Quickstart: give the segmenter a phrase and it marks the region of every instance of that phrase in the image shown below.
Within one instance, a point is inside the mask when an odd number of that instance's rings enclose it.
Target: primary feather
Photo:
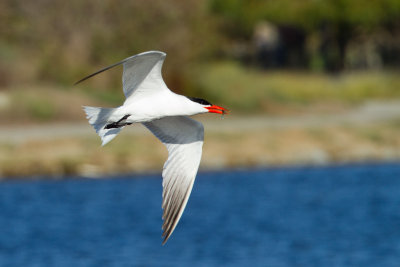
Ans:
[[[179,117],[168,117],[150,122],[143,123],[168,149],[169,155],[167,160],[164,165],[162,176],[163,176],[163,200],[162,204],[164,221],[163,226],[163,235],[164,239],[163,244],[166,242],[174,230],[181,216],[189,198],[201,158],[204,133],[203,124],[185,116]]]

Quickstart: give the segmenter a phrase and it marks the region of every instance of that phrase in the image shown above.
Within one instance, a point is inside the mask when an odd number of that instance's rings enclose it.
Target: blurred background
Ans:
[[[196,263],[201,266],[251,263],[255,266],[285,266],[318,264],[315,266],[395,266],[398,262],[400,242],[398,207],[400,140],[400,0],[306,0],[302,1],[216,0],[81,1],[39,0],[34,1],[0,0],[0,180],[1,229],[15,229],[0,238],[0,265],[45,266],[97,265],[105,260],[110,266],[151,265],[175,266]],[[202,98],[231,110],[224,118],[212,115],[196,116],[205,126],[205,140],[200,171],[191,199],[180,224],[164,250],[159,247],[161,190],[160,173],[167,154],[165,147],[141,125],[129,126],[107,146],[101,147],[100,139],[86,121],[82,106],[116,107],[124,101],[121,82],[122,67],[113,69],[73,87],[75,82],[87,75],[132,55],[149,50],[159,50],[167,53],[162,75],[172,91],[189,96]],[[115,181],[79,179],[71,178],[102,178],[113,177]],[[149,179],[118,179],[118,177],[145,177]],[[151,202],[144,201],[151,195]]]
[[[400,141],[398,133],[400,126],[400,2],[396,0],[372,1],[345,0],[337,1],[242,1],[238,0],[164,1],[41,1],[30,2],[2,0],[0,4],[0,112],[1,132],[0,175],[7,177],[36,174],[74,174],[93,175],[158,169],[166,155],[162,146],[157,149],[148,149],[155,141],[140,126],[130,132],[124,133],[109,146],[99,150],[100,140],[86,123],[81,105],[91,105],[113,107],[121,104],[124,96],[121,91],[121,69],[114,69],[77,86],[73,86],[74,82],[98,69],[140,52],[160,49],[168,54],[162,71],[167,84],[175,92],[203,98],[230,109],[233,113],[225,121],[209,115],[200,119],[206,124],[207,133],[203,169],[239,166],[265,166],[287,164],[321,164],[333,162],[391,160],[400,159]]]

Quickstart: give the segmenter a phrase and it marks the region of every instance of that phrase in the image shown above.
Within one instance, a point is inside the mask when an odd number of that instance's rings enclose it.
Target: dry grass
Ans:
[[[327,164],[333,162],[352,162],[386,160],[400,160],[400,139],[398,134],[399,128],[396,123],[389,123],[382,125],[375,125],[359,127],[341,126],[336,126],[325,128],[304,128],[274,129],[234,133],[206,133],[201,169],[215,169],[235,167],[272,166],[280,165]],[[114,173],[145,172],[161,172],[163,164],[167,156],[166,148],[150,134],[136,135],[127,133],[120,136],[105,147],[101,147],[97,136],[45,141],[29,141],[16,144],[0,144],[0,163],[1,177],[13,177],[39,175],[45,174],[57,177],[61,175],[74,174],[86,176],[96,176]]]

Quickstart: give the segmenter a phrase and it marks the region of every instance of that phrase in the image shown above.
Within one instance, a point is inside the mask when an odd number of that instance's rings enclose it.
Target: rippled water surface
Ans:
[[[384,164],[380,165],[354,165],[326,167],[228,171],[199,174],[186,210],[176,230],[165,246],[161,246],[161,180],[159,176],[127,176],[101,180],[71,179],[56,181],[45,180],[25,181],[4,181],[0,183],[0,266],[211,266],[400,266],[400,164]]]

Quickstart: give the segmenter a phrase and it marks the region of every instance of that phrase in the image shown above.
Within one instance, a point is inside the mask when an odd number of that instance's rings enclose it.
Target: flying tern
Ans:
[[[204,134],[204,129],[201,123],[188,117],[195,114],[208,113],[226,114],[228,110],[200,98],[187,97],[175,93],[168,89],[162,77],[161,70],[166,54],[159,51],[149,51],[132,56],[98,71],[79,80],[76,84],[107,70],[119,65],[123,65],[123,91],[126,99],[122,106],[115,108],[83,107],[88,120],[102,140],[103,146],[109,142],[126,126],[135,123],[141,123],[148,129],[166,146],[169,155],[164,165],[162,174],[163,180],[162,206],[163,212],[163,240],[162,245],[168,240],[178,223],[184,210],[191,192],[201,159]]]

